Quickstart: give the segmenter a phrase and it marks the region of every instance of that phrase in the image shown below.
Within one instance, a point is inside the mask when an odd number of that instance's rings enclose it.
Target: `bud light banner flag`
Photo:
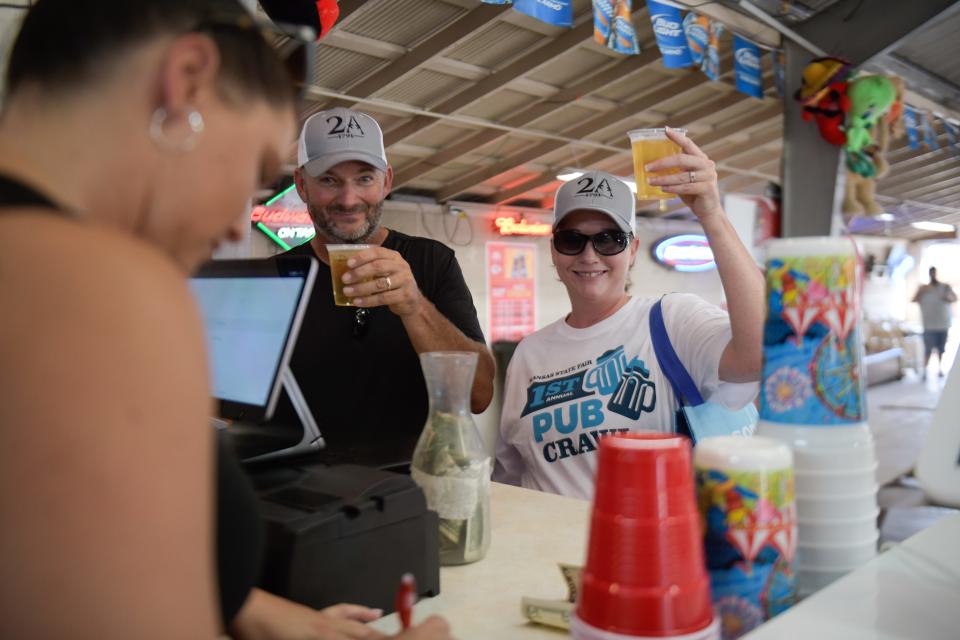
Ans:
[[[756,98],[763,98],[763,93],[759,47],[753,43],[737,35],[734,35],[734,52],[736,87],[738,91]]]
[[[548,24],[564,27],[571,27],[573,23],[573,13],[572,0],[515,0],[513,4],[514,9]]]
[[[931,112],[928,110],[923,113],[924,144],[932,150],[939,150],[940,148],[934,128],[934,118]]]
[[[720,72],[719,49],[719,39],[724,27],[718,22],[711,20],[709,24],[709,33],[708,44],[701,67],[704,74],[710,79],[714,81],[718,80]]]
[[[687,68],[693,65],[686,37],[683,28],[683,18],[681,12],[678,8],[660,3],[653,0],[647,0],[647,5],[657,44],[663,58],[664,66],[668,68]]]
[[[960,155],[960,146],[958,146],[958,133],[960,133],[960,127],[957,126],[946,120],[940,120],[943,124],[950,148],[953,150],[954,154]]]
[[[903,108],[903,121],[908,137],[909,144],[912,149],[919,149],[918,115],[914,108],[904,103]]]
[[[616,52],[629,55],[640,53],[636,34],[631,17],[632,9],[631,0],[593,0],[594,30],[594,38],[596,42]]]
[[[785,54],[783,50],[771,50],[771,57],[774,83],[777,95],[782,98],[785,92]]]
[[[683,27],[693,65],[697,66],[701,66],[709,43],[709,18],[690,12],[683,18]]]

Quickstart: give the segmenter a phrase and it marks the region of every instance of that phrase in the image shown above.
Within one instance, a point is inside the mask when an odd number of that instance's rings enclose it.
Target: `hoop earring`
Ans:
[[[205,125],[202,115],[196,109],[191,109],[186,116],[186,121],[191,131],[183,140],[177,141],[170,139],[164,131],[164,126],[168,116],[167,111],[162,107],[158,107],[153,113],[148,131],[151,139],[156,146],[162,150],[186,153],[195,147],[200,134],[204,131]]]

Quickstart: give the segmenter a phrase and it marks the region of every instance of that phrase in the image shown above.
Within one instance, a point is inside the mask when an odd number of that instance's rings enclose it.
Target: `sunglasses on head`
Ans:
[[[221,29],[234,29],[256,35],[260,39],[275,52],[282,62],[293,85],[298,103],[302,103],[313,76],[313,68],[317,35],[310,26],[271,21],[245,13],[213,15],[204,19],[195,27],[195,31],[215,31]]]
[[[631,233],[618,230],[603,231],[590,235],[582,234],[576,230],[556,230],[553,235],[553,245],[557,252],[566,255],[578,255],[583,252],[588,240],[597,254],[605,256],[611,256],[623,252],[627,247],[632,237]]]

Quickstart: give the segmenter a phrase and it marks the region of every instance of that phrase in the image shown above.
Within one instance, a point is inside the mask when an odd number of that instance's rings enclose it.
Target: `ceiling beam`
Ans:
[[[916,201],[931,204],[955,206],[958,204],[958,193],[960,193],[960,182],[952,181],[949,185],[941,185],[933,188],[921,193],[915,193],[911,196],[904,196]]]
[[[935,196],[937,197],[931,201],[925,201],[926,203],[938,206],[955,208],[960,207],[960,187],[957,187],[944,194]]]
[[[601,113],[564,132],[564,136],[572,138],[584,138],[601,130],[615,125],[621,121],[699,85],[703,81],[698,72],[690,72],[665,86],[608,112]],[[443,202],[467,190],[471,187],[512,168],[563,147],[563,141],[547,140],[503,160],[492,167],[471,172],[460,178],[436,194],[437,200]]]
[[[728,163],[733,161],[738,157],[748,154],[765,146],[782,140],[782,127],[772,127],[769,131],[755,134],[743,142],[731,145],[723,148],[710,157],[715,161],[724,161]]]
[[[746,139],[718,149],[710,154],[710,159],[722,166],[719,171],[724,174],[745,175],[739,170],[750,169],[754,167],[743,167],[733,164],[733,159],[754,153],[765,152],[764,163],[780,159],[780,149],[764,149],[782,139],[783,131],[778,122],[777,125],[761,133],[756,133]],[[633,161],[631,158],[629,167],[620,171],[633,171]],[[751,176],[755,179],[762,180],[768,180],[757,176]],[[694,142],[698,141],[694,137]]]
[[[352,95],[367,97],[395,82],[431,58],[439,55],[444,51],[492,20],[498,15],[509,8],[509,5],[498,5],[480,4],[410,50],[368,77],[349,87],[347,91]],[[353,106],[351,102],[336,98],[324,105],[324,109]]]
[[[574,48],[593,36],[593,22],[588,20],[534,50],[519,57],[519,59],[477,83],[468,87],[432,108],[436,113],[450,114],[486,96],[511,81],[552,60],[557,56]],[[385,145],[389,146],[406,138],[435,122],[431,117],[419,116],[385,133]]]
[[[928,161],[940,151],[936,150],[931,150],[923,145],[915,149],[910,147],[908,143],[904,143],[904,146],[893,151],[889,151],[885,154],[888,164],[892,167],[897,167],[904,168],[915,165],[922,164]]]
[[[960,175],[953,178],[943,181],[938,184],[935,183],[898,193],[897,196],[906,199],[910,199],[922,201],[929,201],[937,203],[945,197],[949,196],[957,192],[960,187]]]
[[[511,127],[521,127],[575,102],[581,97],[607,85],[644,69],[660,59],[659,51],[651,47],[638,56],[631,56],[605,69],[574,85],[560,91],[504,119],[502,123]],[[445,148],[428,158],[397,173],[394,179],[395,188],[407,183],[445,163],[469,153],[506,135],[504,131],[492,130],[484,130],[469,136],[460,142]]]
[[[960,159],[956,158],[945,157],[935,162],[923,164],[912,169],[904,171],[895,165],[891,166],[890,171],[886,176],[876,181],[878,187],[881,191],[893,189],[929,175],[939,174],[944,169],[949,169],[960,172]]]
[[[366,4],[369,6],[375,3],[368,3],[367,0],[338,0],[338,16],[337,21],[330,33],[339,28],[349,24],[348,19]]]
[[[954,166],[944,171],[925,173],[920,177],[906,182],[897,188],[885,185],[883,185],[879,191],[888,193],[895,188],[895,195],[902,195],[907,198],[912,197],[906,194],[918,191],[922,191],[927,188],[960,176],[960,163],[954,162]]]
[[[747,114],[704,136],[697,140],[698,145],[702,148],[707,145],[722,139],[734,132],[748,131],[766,125],[771,120],[779,115],[779,105],[774,104],[761,111]],[[498,191],[493,197],[494,202],[501,204],[519,196],[528,191],[556,179],[556,170],[543,172],[527,181],[510,189]],[[603,150],[596,150],[578,159],[578,165],[587,167],[610,157],[611,152]],[[630,148],[624,145],[623,152],[628,153]]]

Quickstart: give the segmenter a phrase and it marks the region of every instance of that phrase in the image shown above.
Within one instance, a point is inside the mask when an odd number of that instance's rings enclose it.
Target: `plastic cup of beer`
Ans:
[[[646,172],[646,165],[662,158],[681,153],[680,146],[667,137],[665,128],[634,129],[628,132],[631,142],[633,160],[638,200],[668,200],[677,196],[647,183],[648,178],[678,173],[679,169],[674,168],[655,172]],[[673,130],[685,135],[687,129],[677,128]]]
[[[343,292],[344,284],[342,278],[345,273],[350,270],[346,262],[354,255],[372,246],[367,244],[329,244],[327,248],[329,258],[335,305],[340,306],[353,306],[351,300]],[[358,284],[369,280],[353,282],[350,284]]]

